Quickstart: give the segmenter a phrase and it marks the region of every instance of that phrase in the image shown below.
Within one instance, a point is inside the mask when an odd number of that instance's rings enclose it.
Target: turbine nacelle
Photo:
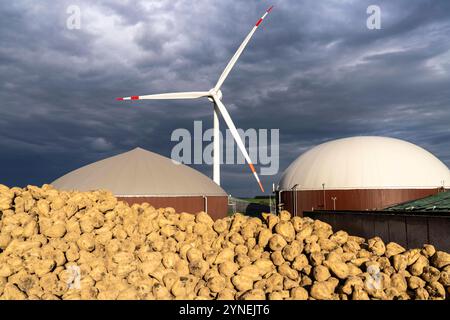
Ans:
[[[208,96],[208,100],[211,102],[215,102],[214,101],[213,97],[215,96],[220,100],[222,100],[223,96],[222,92],[219,88],[219,90],[215,90],[214,88],[209,91],[210,96]]]

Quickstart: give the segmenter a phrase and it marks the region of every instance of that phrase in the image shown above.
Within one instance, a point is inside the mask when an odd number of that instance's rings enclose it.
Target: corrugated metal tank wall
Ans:
[[[277,198],[281,200],[281,208],[297,215],[302,216],[304,211],[325,210],[378,210],[401,203],[418,199],[439,193],[439,189],[370,189],[348,190],[328,190],[316,190],[278,191],[282,193]]]
[[[146,202],[156,208],[161,208],[172,207],[178,212],[197,213],[203,211],[207,212],[214,220],[226,217],[228,212],[228,197],[222,196],[208,196],[204,197],[200,196],[190,196],[168,197],[152,197],[118,197],[118,200],[126,202],[131,205],[135,203],[142,203]]]

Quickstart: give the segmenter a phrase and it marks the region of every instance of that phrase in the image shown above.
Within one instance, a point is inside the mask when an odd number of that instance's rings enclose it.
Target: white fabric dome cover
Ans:
[[[280,188],[287,191],[297,185],[297,190],[318,190],[323,188],[322,183],[327,190],[336,189],[424,189],[443,187],[443,181],[447,189],[450,184],[450,172],[447,166],[432,154],[417,145],[398,139],[383,137],[369,136],[365,137],[354,137],[335,140],[321,144],[307,151],[294,161],[285,171],[280,182]]]

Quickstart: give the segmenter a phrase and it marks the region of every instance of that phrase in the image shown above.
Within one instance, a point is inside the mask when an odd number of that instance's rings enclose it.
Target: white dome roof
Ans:
[[[399,188],[416,189],[424,189],[442,187],[444,180],[445,186],[450,186],[450,172],[447,166],[429,152],[409,142],[392,138],[367,136],[369,137],[354,137],[335,140],[321,144],[304,153],[287,168],[280,181],[280,188],[285,190],[293,188],[298,183],[297,189],[310,190],[322,189],[324,183],[326,189],[395,189]]]
[[[57,189],[87,191],[99,189],[107,189],[117,196],[228,196],[224,190],[205,175],[183,164],[176,164],[170,159],[140,148],[136,149],[90,164],[69,173],[52,182]]]

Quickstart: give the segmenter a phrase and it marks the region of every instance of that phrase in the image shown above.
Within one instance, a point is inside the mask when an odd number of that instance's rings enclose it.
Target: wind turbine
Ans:
[[[214,137],[213,148],[213,180],[220,186],[220,150],[219,137],[220,133],[219,128],[219,114],[221,114],[240,150],[248,163],[251,170],[259,185],[262,192],[264,192],[264,189],[257,174],[252,161],[238,132],[226,108],[221,100],[223,95],[220,89],[226,79],[242,53],[256,31],[264,19],[269,14],[273,7],[272,5],[257,22],[240,46],[223,71],[216,84],[213,88],[208,91],[186,92],[167,93],[117,98],[118,101],[127,100],[154,100],[177,99],[194,99],[206,97],[209,101],[213,102],[214,108],[214,126],[213,133]]]

